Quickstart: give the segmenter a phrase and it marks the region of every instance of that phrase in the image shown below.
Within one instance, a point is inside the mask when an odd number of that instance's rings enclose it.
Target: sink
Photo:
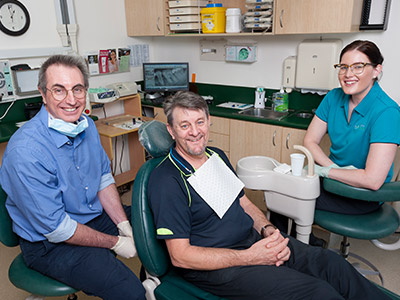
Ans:
[[[268,119],[277,120],[281,120],[286,116],[288,115],[288,112],[277,112],[270,109],[254,108],[250,108],[245,110],[238,112],[238,114],[242,115]]]

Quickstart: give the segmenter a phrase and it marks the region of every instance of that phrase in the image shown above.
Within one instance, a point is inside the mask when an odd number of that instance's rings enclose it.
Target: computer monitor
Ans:
[[[189,90],[189,66],[187,62],[183,63],[143,63],[144,92],[149,93],[167,93],[179,91],[184,90]]]

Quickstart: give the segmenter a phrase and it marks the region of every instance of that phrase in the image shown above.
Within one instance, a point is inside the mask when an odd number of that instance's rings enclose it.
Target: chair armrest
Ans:
[[[324,178],[323,185],[324,189],[329,192],[345,197],[359,200],[379,202],[385,202],[400,201],[400,181],[385,183],[382,186],[379,190],[375,191],[363,188],[354,187],[338,181],[328,178]]]

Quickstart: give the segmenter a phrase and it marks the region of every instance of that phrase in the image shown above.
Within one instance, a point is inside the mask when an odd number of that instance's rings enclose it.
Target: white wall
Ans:
[[[279,36],[252,37],[251,40],[256,41],[258,48],[258,61],[252,64],[219,62],[211,61],[200,61],[200,49],[199,42],[201,38],[187,37],[176,37],[154,38],[152,43],[154,54],[154,59],[161,61],[190,61],[190,71],[197,74],[196,80],[200,82],[253,87],[260,85],[270,88],[279,88],[281,83],[283,59],[291,55],[296,55],[298,43],[305,39],[319,39],[320,35],[284,35]],[[387,31],[369,32],[346,34],[322,35],[322,38],[338,38],[342,40],[344,46],[356,39],[367,39],[376,43],[380,49],[385,59],[383,67],[384,72],[381,82],[382,88],[393,98],[400,102],[399,76],[400,66],[399,54],[400,43],[400,1],[392,1],[389,22]],[[250,39],[249,38],[229,38],[229,41],[246,41]]]

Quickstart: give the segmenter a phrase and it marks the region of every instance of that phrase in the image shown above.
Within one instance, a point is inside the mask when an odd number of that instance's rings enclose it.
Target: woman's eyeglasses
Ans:
[[[368,63],[357,62],[350,65],[344,64],[335,64],[334,67],[337,70],[340,75],[346,74],[349,68],[353,74],[358,75],[362,74],[364,72],[365,66],[369,65],[374,66],[376,66],[376,64]]]

